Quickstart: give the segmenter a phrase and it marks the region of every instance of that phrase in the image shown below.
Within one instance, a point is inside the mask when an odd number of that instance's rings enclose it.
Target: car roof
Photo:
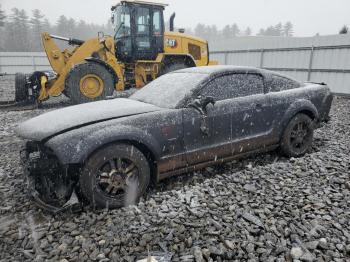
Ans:
[[[224,65],[214,65],[212,66],[206,66],[194,67],[178,70],[170,73],[193,73],[204,74],[208,75],[208,78],[214,77],[214,76],[223,74],[224,73],[252,73],[261,74],[266,77],[270,77],[274,75],[289,79],[299,83],[301,82],[291,77],[277,72],[264,69],[255,67],[247,66]]]
[[[253,67],[245,66],[224,65],[216,65],[214,66],[207,66],[193,67],[180,70],[173,72],[174,73],[193,73],[206,74],[210,75],[223,73],[230,72],[234,73],[234,72],[255,73],[260,73],[262,74],[267,72],[266,70]]]

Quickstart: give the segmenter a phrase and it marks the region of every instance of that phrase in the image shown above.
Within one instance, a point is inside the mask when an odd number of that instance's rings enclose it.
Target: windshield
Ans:
[[[118,38],[125,37],[130,35],[130,8],[126,6],[118,5],[115,9],[113,13],[113,24],[115,33],[115,37],[116,39]]]
[[[186,96],[191,95],[192,91],[208,76],[207,74],[189,73],[171,73],[162,76],[153,81],[147,85],[130,97],[130,99],[152,104],[164,108],[176,108],[178,105]]]

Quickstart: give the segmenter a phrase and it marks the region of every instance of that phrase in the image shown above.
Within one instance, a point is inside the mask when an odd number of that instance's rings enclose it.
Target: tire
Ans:
[[[26,86],[26,75],[22,73],[16,73],[15,78],[15,100],[16,102],[20,102],[26,100],[28,97]]]
[[[188,66],[183,62],[176,62],[172,64],[166,64],[162,70],[161,69],[161,74],[159,75],[163,75],[177,70],[188,68],[190,66]]]
[[[69,94],[65,88],[62,92],[65,97],[70,98],[69,95]]]
[[[146,157],[134,146],[126,144],[111,144],[95,152],[87,161],[83,169],[79,179],[80,189],[83,196],[94,208],[117,208],[136,203],[145,192],[150,182],[150,168]],[[130,175],[129,180],[125,177]],[[120,172],[116,170],[120,168]]]
[[[107,96],[111,96],[114,91],[114,78],[110,72],[102,65],[92,62],[84,62],[73,67],[66,77],[64,94],[72,100],[73,104],[77,104],[91,102],[105,99]],[[94,79],[93,82],[100,87],[95,89],[88,95],[84,90],[83,86],[87,86],[83,84],[82,85],[87,77]]]
[[[281,147],[282,153],[288,157],[299,157],[305,154],[312,145],[314,129],[314,125],[312,119],[308,116],[304,114],[300,113],[292,118],[288,124],[283,134],[281,142]]]

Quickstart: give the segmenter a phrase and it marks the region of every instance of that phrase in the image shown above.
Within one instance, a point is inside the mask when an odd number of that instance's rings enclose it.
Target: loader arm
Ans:
[[[53,38],[47,33],[43,33],[42,38],[43,46],[52,69],[57,73],[57,78],[47,83],[46,88],[42,89],[40,95],[40,100],[44,100],[50,96],[56,96],[61,94],[65,87],[65,80],[67,75],[74,65],[84,62],[86,58],[90,57],[97,54],[99,58],[107,63],[112,67],[119,79],[123,79],[123,74],[122,69],[116,60],[114,42],[113,38],[107,37],[101,39],[97,38],[93,38],[86,41],[72,50],[66,49],[63,51],[59,48]]]

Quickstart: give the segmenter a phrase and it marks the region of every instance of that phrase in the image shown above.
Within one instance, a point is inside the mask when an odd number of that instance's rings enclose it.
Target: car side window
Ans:
[[[260,94],[264,93],[263,79],[261,75],[255,74],[237,73],[235,74],[225,75],[216,78],[210,82],[201,90],[200,95],[203,96],[211,96],[217,101],[234,98],[247,96],[256,94]]]
[[[301,86],[300,83],[291,79],[290,79],[276,75],[272,75],[269,81],[268,81],[267,85],[269,88],[269,92],[277,92],[292,89],[298,88]]]

